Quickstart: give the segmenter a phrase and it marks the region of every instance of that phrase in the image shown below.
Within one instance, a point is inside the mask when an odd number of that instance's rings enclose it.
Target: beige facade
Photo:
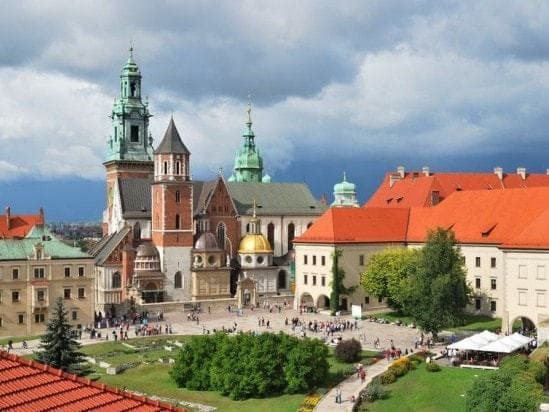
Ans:
[[[294,307],[301,305],[314,306],[320,309],[328,308],[331,291],[333,255],[335,251],[336,245],[304,244],[296,244],[295,266],[296,270],[296,285]],[[340,267],[345,271],[344,286],[349,287],[359,285],[360,273],[364,271],[365,266],[372,255],[390,246],[396,246],[400,244],[365,244],[359,245],[349,244],[337,245],[338,249],[342,250],[342,256],[339,262]],[[360,305],[364,311],[387,307],[384,299],[366,294],[362,288],[358,287],[351,296],[341,296],[341,305],[351,311],[351,305]]]
[[[0,336],[14,336],[35,335],[43,333],[48,320],[57,298],[61,297],[68,313],[68,318],[71,325],[84,327],[89,324],[93,324],[94,304],[94,273],[93,258],[55,259],[6,260],[0,261]]]

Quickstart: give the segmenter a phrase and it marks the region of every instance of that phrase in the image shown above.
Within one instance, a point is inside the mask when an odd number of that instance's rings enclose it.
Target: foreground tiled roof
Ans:
[[[0,410],[37,412],[38,411],[65,411],[69,412],[88,411],[106,411],[110,412],[125,411],[185,411],[185,410],[124,391],[91,381],[33,361],[27,360],[0,350]]]
[[[534,187],[549,187],[549,174],[526,174],[524,180],[519,174],[502,174],[502,180],[494,173],[431,173],[427,176],[420,172],[406,172],[403,178],[397,178],[391,187],[390,180],[394,173],[387,173],[381,185],[366,203],[364,207],[421,207],[432,206],[432,192],[437,192],[439,202],[448,197],[451,193],[460,191],[506,189]]]
[[[8,218],[6,214],[0,216],[0,238],[24,238],[34,225],[44,225],[44,217],[42,214],[32,215],[11,215],[9,218],[9,229],[8,226]]]
[[[425,242],[428,231],[440,227],[453,230],[459,243],[482,244],[490,244],[504,248],[549,249],[549,187],[534,188],[464,191],[452,193],[446,200],[432,207],[394,208],[377,208],[373,207],[355,208],[333,208],[328,211],[309,229],[300,237],[295,240],[296,243],[334,243]]]

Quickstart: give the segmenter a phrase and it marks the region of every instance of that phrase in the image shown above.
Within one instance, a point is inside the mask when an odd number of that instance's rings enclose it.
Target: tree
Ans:
[[[64,307],[62,298],[57,298],[55,308],[53,314],[48,322],[46,332],[41,338],[40,347],[41,351],[37,353],[37,360],[48,365],[70,373],[81,375],[87,374],[88,370],[85,365],[84,354],[79,351],[81,345],[75,339],[75,333],[68,321],[68,314]]]
[[[367,293],[379,297],[384,297],[388,298],[388,304],[395,309],[402,310],[403,292],[406,283],[406,279],[413,275],[419,266],[421,254],[418,249],[394,248],[388,248],[371,256],[368,262],[365,270],[361,275],[360,280],[360,284]]]
[[[471,301],[472,292],[466,281],[466,275],[464,267],[464,261],[459,249],[456,245],[455,237],[452,231],[440,228],[429,232],[426,245],[421,249],[417,270],[410,274],[404,283],[402,298],[402,307],[404,312],[412,316],[415,322],[424,330],[432,333],[435,339],[439,331],[444,327],[460,324],[465,316],[465,309]]]
[[[332,280],[331,285],[332,289],[330,297],[330,307],[331,315],[335,315],[338,310],[339,310],[340,306],[339,300],[341,295],[350,294],[357,288],[355,286],[351,287],[345,287],[344,283],[345,273],[343,269],[339,265],[339,260],[342,256],[342,250],[336,248],[332,256]]]
[[[291,351],[288,356],[288,362],[285,371],[285,378],[287,382],[287,392],[291,393],[306,392],[321,385],[325,382],[328,375],[329,367],[327,359],[328,353],[328,348],[324,343],[317,339],[306,338],[298,342]]]

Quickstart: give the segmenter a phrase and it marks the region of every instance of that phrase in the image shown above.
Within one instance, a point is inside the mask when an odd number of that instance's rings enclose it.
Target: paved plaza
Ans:
[[[173,312],[164,314],[164,321],[158,322],[162,327],[163,332],[166,324],[171,325],[174,335],[197,335],[218,330],[232,328],[236,325],[237,331],[250,332],[275,332],[282,331],[292,335],[301,333],[292,330],[291,323],[291,318],[298,318],[305,326],[310,322],[344,322],[349,321],[354,324],[355,320],[349,315],[334,318],[326,314],[318,313],[304,313],[291,309],[282,309],[279,314],[278,309],[269,310],[260,308],[252,310],[246,308],[241,315],[234,311],[220,310],[198,314],[198,322],[186,320],[188,312]],[[365,349],[375,350],[374,340],[379,339],[381,350],[390,347],[392,340],[395,347],[403,350],[413,348],[414,337],[419,337],[419,331],[408,327],[371,322],[367,320],[356,320],[357,329],[334,332],[333,337],[341,336],[345,339],[355,338],[360,341]],[[13,352],[20,354],[29,354],[38,344],[38,340],[28,342],[29,350],[24,350],[21,343],[15,343]],[[83,333],[81,341],[83,345],[98,343],[99,339],[90,339],[89,334]],[[324,332],[320,331],[316,333],[305,329],[305,334],[309,337],[324,338]],[[107,335],[112,339],[112,331],[117,328],[105,328],[100,331],[103,337]],[[135,337],[134,328],[130,326],[128,333],[130,339]],[[264,319],[265,325],[269,322],[269,327],[257,325],[260,319]],[[288,326],[284,323],[288,318]],[[153,321],[152,326],[158,323]]]

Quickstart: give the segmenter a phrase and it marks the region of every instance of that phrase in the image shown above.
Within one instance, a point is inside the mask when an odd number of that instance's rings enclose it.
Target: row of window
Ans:
[[[536,297],[536,306],[539,307],[546,307],[546,291],[544,290],[537,290],[535,291]],[[518,292],[518,305],[523,306],[527,306],[528,304],[528,290],[526,289],[519,289]]]
[[[370,304],[370,298],[369,296],[365,296],[364,301],[365,304]],[[378,303],[382,303],[383,301],[383,297],[378,297]]]
[[[11,290],[11,303],[20,303],[22,295],[20,290]],[[45,302],[46,298],[46,289],[36,289],[36,301],[41,302]],[[72,288],[64,288],[63,295],[64,299],[72,299]],[[85,299],[86,295],[85,292],[85,288],[77,288],[77,295],[78,299]],[[0,292],[0,304],[3,303],[3,294],[1,289]]]
[[[46,319],[46,314],[43,312],[34,313],[34,323],[38,324],[41,323],[45,323]],[[20,312],[22,313],[17,313],[17,325],[26,325],[26,313]],[[71,320],[78,320],[78,310],[71,310]],[[4,317],[0,314],[0,328],[4,327]]]
[[[359,265],[364,267],[365,263],[365,257],[364,255],[360,255],[358,256],[359,260]],[[308,264],[309,258],[308,260],[308,255],[303,255],[303,264],[306,265]],[[326,263],[325,256],[321,256],[321,258],[320,262],[321,266],[325,266]],[[312,265],[316,265],[317,263],[317,257],[316,255],[312,255]]]
[[[312,286],[316,286],[317,284],[317,277],[316,275],[312,275]],[[326,278],[325,276],[321,276],[321,286],[326,286]],[[308,283],[308,275],[304,275],[303,281],[304,279],[304,284],[307,285]]]
[[[46,276],[44,267],[33,267],[33,277],[36,279],[44,279]],[[12,268],[12,280],[20,280],[20,268]],[[79,266],[77,270],[78,277],[85,277],[85,266]],[[71,277],[71,267],[64,267],[64,277],[67,278]]]
[[[491,280],[490,278],[490,289],[492,290],[496,290],[497,288],[497,279],[492,278]],[[481,287],[481,278],[477,277],[476,279],[475,277],[475,287],[476,289],[480,289]]]
[[[497,266],[497,261],[495,257],[491,257],[490,260],[490,267],[492,268],[496,268]],[[475,267],[480,268],[481,266],[481,257],[477,257],[479,256],[475,257]]]
[[[481,298],[476,298],[475,301],[475,309],[477,310],[481,310],[482,308],[482,302]],[[492,312],[496,312],[497,308],[497,303],[495,300],[491,300],[490,303],[490,311]]]
[[[537,265],[536,270],[536,279],[541,280],[545,280],[546,278],[546,273],[545,266],[543,265]],[[528,277],[528,269],[526,265],[519,265],[518,268],[518,278],[521,279],[527,279]]]
[[[325,266],[326,262],[325,256],[321,256],[320,262],[321,266]],[[317,265],[317,257],[316,255],[312,255],[312,265]],[[303,258],[303,264],[306,265],[308,264],[308,255],[304,255]]]

